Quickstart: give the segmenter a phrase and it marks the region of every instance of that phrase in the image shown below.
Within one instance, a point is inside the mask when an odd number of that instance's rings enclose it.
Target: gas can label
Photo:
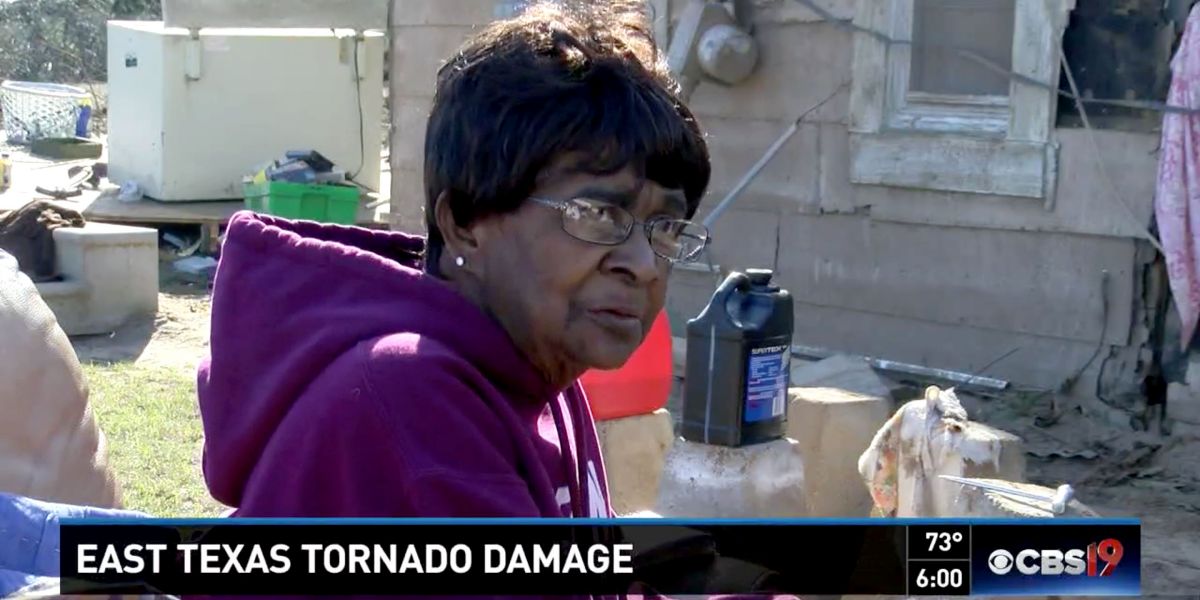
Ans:
[[[790,349],[787,345],[751,349],[749,354],[744,415],[744,422],[754,422],[767,420],[783,415],[786,408],[787,388],[789,379]]]

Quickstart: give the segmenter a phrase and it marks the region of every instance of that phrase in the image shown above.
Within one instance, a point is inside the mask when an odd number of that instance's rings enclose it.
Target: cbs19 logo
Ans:
[[[1072,549],[1065,551],[1053,549],[1039,550],[1027,549],[1017,552],[1015,556],[1007,550],[999,549],[991,553],[987,561],[990,571],[997,575],[1005,575],[1011,572],[1015,567],[1018,572],[1025,575],[1082,575],[1086,572],[1087,577],[1110,576],[1123,557],[1123,546],[1120,541],[1110,538],[1097,543],[1089,544],[1086,549]]]

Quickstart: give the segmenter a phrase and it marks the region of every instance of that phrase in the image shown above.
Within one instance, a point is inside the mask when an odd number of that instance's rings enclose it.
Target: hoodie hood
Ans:
[[[413,332],[450,348],[479,369],[506,397],[544,400],[558,394],[533,367],[496,322],[444,282],[420,270],[424,239],[406,234],[282,219],[243,211],[229,221],[213,288],[210,357],[199,367],[198,393],[205,434],[204,474],[214,497],[230,506],[239,506],[242,494],[269,440],[291,407],[327,366],[362,342],[397,332]]]

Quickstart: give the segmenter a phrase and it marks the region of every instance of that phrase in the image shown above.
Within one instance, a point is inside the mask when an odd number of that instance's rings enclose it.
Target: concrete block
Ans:
[[[804,460],[797,440],[785,439],[738,448],[721,447],[690,442],[678,439],[668,454],[661,481],[656,512],[668,517],[721,518],[797,517],[807,516]]]
[[[760,48],[760,60],[755,72],[751,77],[735,86],[726,86],[710,82],[701,83],[689,100],[689,105],[705,124],[710,117],[736,117],[749,119],[792,120],[837,91],[837,95],[823,107],[809,115],[808,122],[845,122],[848,107],[850,68],[853,51],[851,35],[833,25],[821,23],[762,25],[756,29],[755,36]]]
[[[798,388],[831,388],[851,392],[869,397],[877,397],[883,399],[891,399],[891,389],[887,384],[864,359],[845,355],[836,355],[820,361],[809,363],[795,362],[790,374],[790,386]],[[886,412],[891,413],[890,401]]]
[[[1071,501],[1062,515],[1054,515],[1048,502],[1018,498],[966,485],[950,484],[957,488],[957,495],[954,499],[953,513],[938,516],[972,518],[1100,518],[1099,514],[1090,507],[1076,499]],[[983,479],[987,482],[1049,497],[1056,493],[1053,488],[1034,484],[996,479]]]
[[[603,455],[612,505],[618,515],[625,515],[636,512],[649,510],[654,507],[667,452],[674,440],[673,426],[670,413],[663,408],[652,413],[597,422],[596,427]]]
[[[38,289],[55,314],[61,327],[69,335],[99,334],[112,332],[133,317],[156,314],[158,303],[158,261],[157,232],[153,229],[89,222],[84,228],[62,228],[54,231],[58,265],[64,281],[40,285]]]
[[[962,476],[967,477],[985,478],[992,477],[1014,481],[1024,481],[1026,464],[1023,440],[1015,434],[978,422],[970,422],[964,432],[958,449],[963,458]]]
[[[891,413],[891,400],[885,388],[876,387],[875,393],[864,393],[833,387],[794,387],[789,390],[787,436],[799,442],[807,475],[812,484],[805,487],[810,517],[868,517],[874,504],[857,468],[858,457],[867,449],[880,426],[886,422]],[[875,376],[867,367],[867,375]]]
[[[108,332],[90,332],[85,317],[90,311],[90,287],[86,282],[77,280],[44,282],[35,284],[39,294],[55,315],[60,325],[67,335],[82,335]]]

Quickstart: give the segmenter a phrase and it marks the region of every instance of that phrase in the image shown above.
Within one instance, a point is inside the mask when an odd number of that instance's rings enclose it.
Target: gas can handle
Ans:
[[[728,297],[736,291],[744,291],[751,285],[751,278],[745,273],[734,271],[729,274],[726,279],[722,282],[713,295],[714,305],[718,305],[723,304]]]

